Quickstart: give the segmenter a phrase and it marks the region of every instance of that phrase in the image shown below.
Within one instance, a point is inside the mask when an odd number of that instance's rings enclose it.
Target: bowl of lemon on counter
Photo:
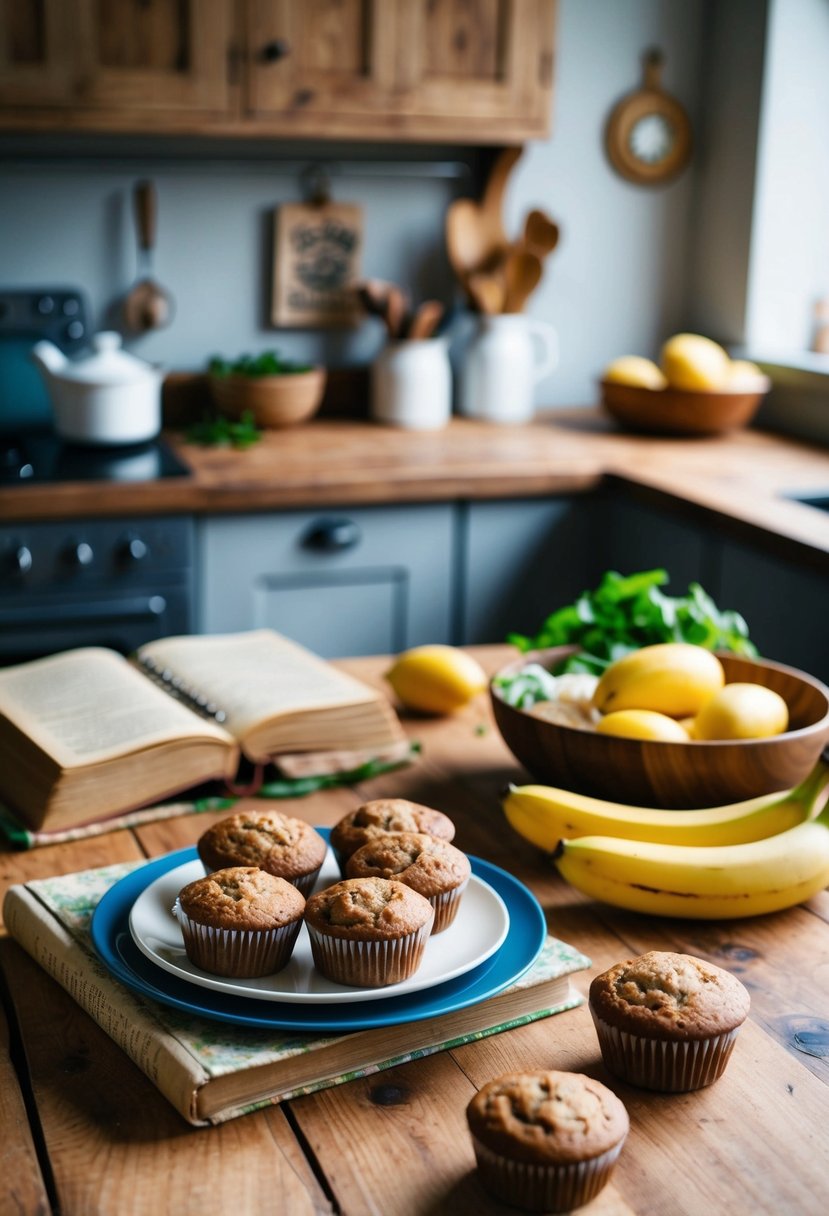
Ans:
[[[745,360],[731,358],[722,346],[707,337],[691,333],[680,333],[669,338],[662,347],[658,363],[642,356],[624,355],[606,367],[600,381],[602,402],[606,410],[627,429],[643,433],[672,435],[708,435],[724,433],[744,427],[752,420],[771,385],[770,381],[756,365]]]

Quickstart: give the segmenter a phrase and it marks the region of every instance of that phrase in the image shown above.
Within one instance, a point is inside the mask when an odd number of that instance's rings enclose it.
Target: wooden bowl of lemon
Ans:
[[[639,356],[622,356],[607,367],[600,382],[603,407],[626,429],[641,433],[671,435],[712,435],[740,429],[751,422],[771,384],[757,366],[744,360],[732,360],[721,346],[702,335],[678,334],[669,339],[662,348],[659,364]]]
[[[489,689],[496,724],[510,751],[538,782],[633,806],[671,809],[721,806],[797,786],[809,773],[829,740],[829,688],[806,673],[766,660],[703,652],[720,666],[724,683],[705,694],[705,675],[696,683],[702,691],[696,703],[674,703],[670,708],[694,708],[697,719],[707,711],[708,721],[703,731],[711,735],[725,731],[735,735],[748,723],[750,729],[779,729],[766,737],[692,738],[686,715],[675,716],[676,733],[641,730],[642,737],[604,733],[595,721],[574,726],[550,713],[551,703],[541,702],[525,710],[509,704],[498,683],[533,662],[551,670],[577,648],[562,647],[523,655],[496,674]],[[729,691],[739,686],[760,688],[742,706],[728,705]],[[608,719],[625,700],[606,696],[601,701]],[[774,717],[782,701],[787,719],[784,730]],[[637,730],[628,724],[621,729]]]

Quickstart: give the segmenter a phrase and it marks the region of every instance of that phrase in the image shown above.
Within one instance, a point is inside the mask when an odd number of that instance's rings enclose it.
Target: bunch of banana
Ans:
[[[668,811],[626,806],[542,786],[510,787],[504,800],[505,815],[513,828],[533,843],[553,853],[555,864],[564,878],[583,893],[619,907],[666,916],[708,919],[742,917],[778,910],[803,901],[829,884],[829,806],[815,818],[816,808],[829,781],[829,763],[822,757],[808,778],[793,791],[698,811]]]

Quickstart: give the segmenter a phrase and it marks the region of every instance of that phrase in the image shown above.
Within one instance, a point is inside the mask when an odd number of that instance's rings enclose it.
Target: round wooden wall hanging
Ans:
[[[621,99],[610,114],[606,131],[606,147],[609,158],[615,169],[629,181],[639,184],[661,184],[676,176],[687,164],[691,154],[692,140],[690,120],[681,104],[663,90],[660,80],[665,57],[657,48],[645,53],[642,87]]]

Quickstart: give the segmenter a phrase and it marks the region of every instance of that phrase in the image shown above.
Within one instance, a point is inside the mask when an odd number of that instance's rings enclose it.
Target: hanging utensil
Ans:
[[[173,299],[170,294],[155,281],[152,274],[157,215],[157,200],[154,184],[150,181],[140,181],[135,184],[133,199],[135,223],[138,241],[138,272],[137,281],[124,300],[124,319],[127,328],[137,334],[166,326],[171,322],[174,311]]]
[[[507,313],[518,313],[523,311],[526,301],[541,279],[542,269],[541,261],[538,255],[528,250],[520,248],[511,252],[506,259],[504,270],[505,284],[505,295],[503,311]]]
[[[469,275],[467,281],[467,288],[473,304],[478,312],[487,315],[497,315],[503,311],[505,300],[505,286],[503,278],[495,273],[480,271]]]
[[[542,258],[552,252],[558,243],[560,235],[559,227],[546,213],[539,209],[533,209],[526,216],[524,227],[524,246]]]

